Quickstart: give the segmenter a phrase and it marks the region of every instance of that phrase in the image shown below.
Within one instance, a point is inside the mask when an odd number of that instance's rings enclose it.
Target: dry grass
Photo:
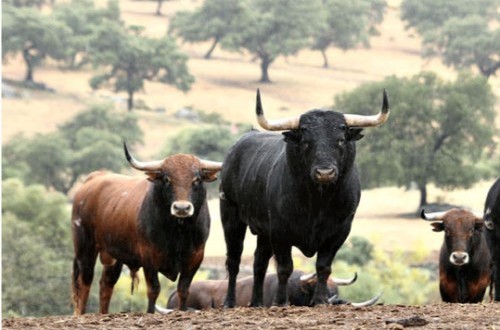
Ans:
[[[258,63],[252,62],[250,56],[226,52],[217,47],[211,60],[204,60],[203,55],[210,44],[179,45],[190,57],[188,65],[197,82],[189,93],[183,93],[169,86],[157,83],[147,83],[144,92],[137,94],[136,99],[142,100],[151,108],[166,108],[166,113],[138,111],[141,126],[145,133],[145,143],[137,152],[142,158],[156,155],[167,138],[190,124],[173,119],[172,114],[182,107],[190,106],[210,112],[220,113],[229,121],[255,123],[254,112],[255,89],[261,88],[264,106],[269,117],[296,114],[308,109],[332,105],[335,94],[351,90],[364,82],[378,81],[389,75],[408,76],[416,74],[422,70],[431,70],[448,79],[453,79],[457,73],[442,65],[439,60],[425,61],[420,58],[420,39],[406,31],[399,17],[399,1],[392,0],[381,28],[381,35],[371,40],[371,49],[357,49],[347,52],[331,49],[328,53],[331,67],[323,70],[320,53],[304,50],[296,56],[278,59],[270,68],[270,76],[273,84],[262,85],[257,82],[260,75]],[[58,125],[68,120],[94,102],[106,100],[115,102],[118,111],[125,111],[124,95],[116,95],[104,90],[93,92],[87,84],[92,72],[61,71],[55,64],[49,64],[35,70],[35,79],[55,89],[56,93],[25,91],[20,99],[2,99],[2,142],[7,142],[18,133],[29,135],[54,131]],[[435,250],[441,241],[440,235],[433,233],[425,223],[400,216],[416,210],[419,193],[395,188],[382,188],[363,192],[362,201],[353,226],[352,235],[361,235],[377,241],[385,250],[397,247],[408,249],[423,243]],[[144,25],[148,34],[161,37],[167,29],[168,20],[175,11],[199,5],[200,1],[181,1],[163,2],[164,17],[155,16],[156,1],[120,1],[124,19],[130,24]],[[448,192],[430,188],[430,200],[443,199],[450,203],[481,209],[489,183],[482,183],[469,190]],[[213,227],[207,248],[207,255],[223,255],[225,251],[219,217],[217,201],[210,201]],[[3,67],[2,79],[23,80],[24,68],[18,57],[6,63]],[[492,77],[490,82],[496,94],[500,95],[500,79]],[[248,238],[245,254],[253,254],[254,239]],[[374,100],[374,111],[379,109],[381,100]],[[397,115],[397,104],[392,104],[393,113]]]

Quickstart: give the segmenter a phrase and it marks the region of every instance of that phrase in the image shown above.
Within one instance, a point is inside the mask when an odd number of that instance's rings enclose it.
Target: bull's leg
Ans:
[[[158,277],[158,271],[154,269],[148,267],[144,267],[144,273],[147,286],[148,305],[147,309],[147,313],[154,313],[155,308],[155,304],[158,297],[161,289]]]
[[[327,280],[332,271],[331,266],[336,254],[349,235],[352,219],[352,218],[345,223],[349,224],[338,230],[335,240],[329,241],[321,246],[318,250],[316,265],[317,282],[313,296],[311,301],[311,305],[322,304],[327,304],[329,299],[329,292],[327,284]]]
[[[279,244],[274,245],[273,241],[273,249],[277,264],[278,288],[276,294],[274,298],[273,305],[280,306],[285,306],[289,304],[288,297],[288,280],[290,276],[293,271],[293,261],[291,255],[291,246]]]
[[[269,261],[272,255],[272,249],[268,238],[261,235],[257,237],[257,245],[256,249],[254,253],[254,266],[253,264],[254,281],[252,297],[250,304],[251,307],[261,307],[264,305],[263,300],[263,286],[266,273],[268,267]]]
[[[500,301],[500,265],[498,265],[494,267],[493,275],[492,277],[494,289],[494,300],[496,301]]]
[[[93,279],[94,273],[94,269],[97,256],[93,243],[88,237],[84,237],[82,232],[74,232],[75,252],[75,257],[73,263],[72,286],[72,292],[74,308],[74,315],[81,315],[85,313],[90,289]]]
[[[247,225],[239,219],[238,210],[236,205],[222,199],[220,203],[221,213],[221,219],[223,227],[227,251],[226,266],[229,276],[227,294],[224,303],[224,307],[231,308],[235,306],[235,295],[236,279],[239,272],[239,267],[244,244],[243,246]]]
[[[100,282],[100,313],[104,314],[108,314],[110,302],[113,291],[114,286],[118,280],[120,276],[123,264],[117,261],[114,265],[104,265]]]
[[[187,301],[189,294],[189,289],[193,278],[203,260],[204,256],[204,249],[205,245],[204,244],[194,251],[188,263],[184,265],[181,271],[177,288],[178,304],[179,309],[184,311],[187,310]]]

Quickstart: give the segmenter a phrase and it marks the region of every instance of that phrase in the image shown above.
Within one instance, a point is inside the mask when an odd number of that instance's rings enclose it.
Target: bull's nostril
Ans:
[[[334,168],[330,168],[322,169],[318,168],[317,170],[316,168],[316,173],[321,176],[332,176],[334,173]]]

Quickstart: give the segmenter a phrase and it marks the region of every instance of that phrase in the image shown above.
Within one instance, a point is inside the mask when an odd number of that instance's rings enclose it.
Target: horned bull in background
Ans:
[[[430,221],[434,231],[439,232],[444,231],[444,240],[440,250],[439,265],[439,285],[441,297],[444,302],[459,303],[478,303],[482,301],[486,290],[490,282],[490,255],[487,244],[482,232],[484,224],[481,214],[475,214],[469,211],[460,209],[452,209],[445,212],[426,213],[422,208],[421,215],[422,219]]]
[[[126,158],[132,167],[146,173],[147,178],[100,172],[91,173],[75,196],[71,220],[75,254],[73,266],[72,286],[75,314],[85,314],[90,287],[93,279],[95,262],[98,254],[103,265],[103,270],[100,282],[100,313],[107,313],[113,289],[119,277],[124,264],[130,268],[134,277],[137,270],[143,266],[147,287],[148,303],[147,311],[152,313],[160,290],[158,271],[173,281],[180,275],[177,290],[180,303],[179,308],[185,311],[189,288],[192,279],[203,259],[205,243],[209,235],[210,219],[206,199],[206,189],[204,183],[214,181],[221,168],[221,163],[202,160],[192,155],[177,154],[158,161],[140,162],[133,158],[124,143]]]
[[[500,301],[500,178],[498,178],[489,190],[487,196],[484,209],[484,220],[486,229],[485,232],[485,236],[491,256],[492,270],[492,283],[494,287],[494,301]]]
[[[222,306],[225,297],[227,292],[227,280],[205,280],[193,282],[190,288],[190,294],[186,303],[187,307],[197,310]],[[316,274],[305,274],[300,271],[294,271],[290,277],[288,285],[289,304],[295,306],[308,306],[313,295],[317,279]],[[249,305],[251,299],[253,282],[253,276],[248,276],[237,280],[237,289],[236,306],[244,307]],[[264,282],[264,306],[270,307],[278,286],[278,281],[277,274],[273,273],[267,273]],[[327,282],[329,299],[339,302],[338,296],[339,294],[338,286],[349,285],[356,281],[357,274],[352,279],[342,279],[329,277]],[[156,306],[157,310],[163,313],[168,313],[178,306],[178,298],[175,292],[172,292],[167,303],[167,309]],[[380,296],[379,295],[369,300],[359,303],[353,303],[345,301],[340,302],[358,307],[363,307],[372,305],[376,303]]]
[[[294,268],[291,253],[292,246],[298,247],[305,256],[310,257],[317,253],[316,272],[318,279],[310,304],[329,303],[327,280],[331,273],[331,264],[337,252],[348,236],[353,218],[360,199],[360,184],[355,164],[355,141],[362,138],[362,128],[379,126],[387,120],[389,113],[387,96],[384,90],[382,110],[379,114],[372,116],[349,115],[333,111],[312,110],[294,118],[268,122],[264,115],[258,90],[256,111],[258,122],[264,129],[272,131],[286,131],[281,134],[253,131],[246,134],[230,149],[224,160],[224,167],[221,173],[220,200],[221,216],[227,250],[226,266],[229,274],[227,296],[224,303],[226,307],[236,306],[236,282],[247,226],[257,237],[257,245],[254,255],[254,283],[250,306],[263,306],[263,286],[269,259],[274,255],[277,262],[278,286],[274,300],[275,305],[286,305],[288,301],[287,282]]]

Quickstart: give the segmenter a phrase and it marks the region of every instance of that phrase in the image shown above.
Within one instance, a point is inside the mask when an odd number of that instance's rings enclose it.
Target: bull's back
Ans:
[[[242,137],[229,151],[224,160],[224,166],[221,172],[221,190],[224,199],[243,207],[240,212],[252,216],[259,213],[263,208],[265,201],[268,179],[276,171],[280,171],[276,167],[282,165],[281,159],[284,157],[285,145],[283,138],[280,134],[276,134],[251,131]]]
[[[88,178],[77,192],[74,199],[72,215],[73,229],[77,230],[82,228],[86,230],[88,235],[94,236],[94,240],[100,241],[102,233],[106,233],[113,232],[119,241],[120,232],[124,233],[123,237],[128,237],[127,232],[136,231],[137,219],[137,215],[147,190],[148,183],[146,179],[109,173],[99,172],[95,172],[90,174]]]

